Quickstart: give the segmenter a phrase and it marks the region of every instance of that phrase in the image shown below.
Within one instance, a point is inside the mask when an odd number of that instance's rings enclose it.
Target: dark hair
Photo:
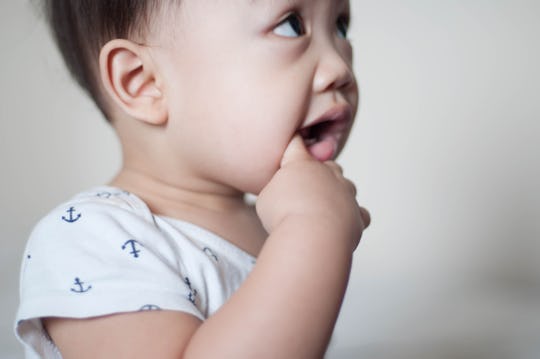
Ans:
[[[150,18],[165,0],[43,0],[44,10],[54,38],[70,72],[77,82],[93,99],[105,117],[109,118],[99,79],[98,64],[99,54],[101,47],[114,38],[123,38],[130,39],[134,37],[143,38],[151,25]]]

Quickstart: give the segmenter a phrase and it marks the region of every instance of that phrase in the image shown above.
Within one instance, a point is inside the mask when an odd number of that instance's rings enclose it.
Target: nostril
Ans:
[[[334,87],[338,89],[347,88],[351,87],[355,82],[355,78],[353,73],[351,69],[347,67],[347,68],[341,76],[337,77],[335,82]]]

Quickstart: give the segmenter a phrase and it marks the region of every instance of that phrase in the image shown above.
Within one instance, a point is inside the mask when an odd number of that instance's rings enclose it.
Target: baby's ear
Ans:
[[[166,123],[168,117],[165,99],[152,61],[145,47],[123,39],[114,39],[105,44],[100,52],[99,67],[104,88],[113,101],[126,113],[136,119],[155,125],[160,125]]]

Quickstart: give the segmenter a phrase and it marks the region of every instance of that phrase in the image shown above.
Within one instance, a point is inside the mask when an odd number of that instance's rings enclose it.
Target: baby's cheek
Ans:
[[[270,167],[265,171],[258,174],[253,180],[253,187],[247,192],[253,193],[258,195],[268,184],[279,170],[279,160],[278,164]]]
[[[280,107],[276,106],[277,108],[268,109],[262,112],[259,109],[258,114],[253,122],[244,128],[245,137],[238,140],[243,144],[239,154],[243,159],[244,173],[250,180],[250,190],[254,193],[259,193],[273,177],[279,169],[284,154],[287,147],[297,130],[299,121],[298,116],[290,116],[294,109],[284,106]]]

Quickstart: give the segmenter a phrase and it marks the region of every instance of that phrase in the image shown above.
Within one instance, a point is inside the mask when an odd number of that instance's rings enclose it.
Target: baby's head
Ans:
[[[243,192],[258,193],[278,169],[286,147],[295,134],[300,134],[313,156],[322,161],[334,158],[346,142],[358,104],[358,91],[352,68],[352,48],[347,36],[350,3],[346,0],[175,0],[150,1],[116,0],[48,0],[50,18],[66,62],[78,80],[91,94],[118,131],[124,150],[125,160],[140,171],[152,172],[166,177],[165,181],[177,181],[182,178],[199,178],[197,190],[207,190],[207,184],[217,184]]]

